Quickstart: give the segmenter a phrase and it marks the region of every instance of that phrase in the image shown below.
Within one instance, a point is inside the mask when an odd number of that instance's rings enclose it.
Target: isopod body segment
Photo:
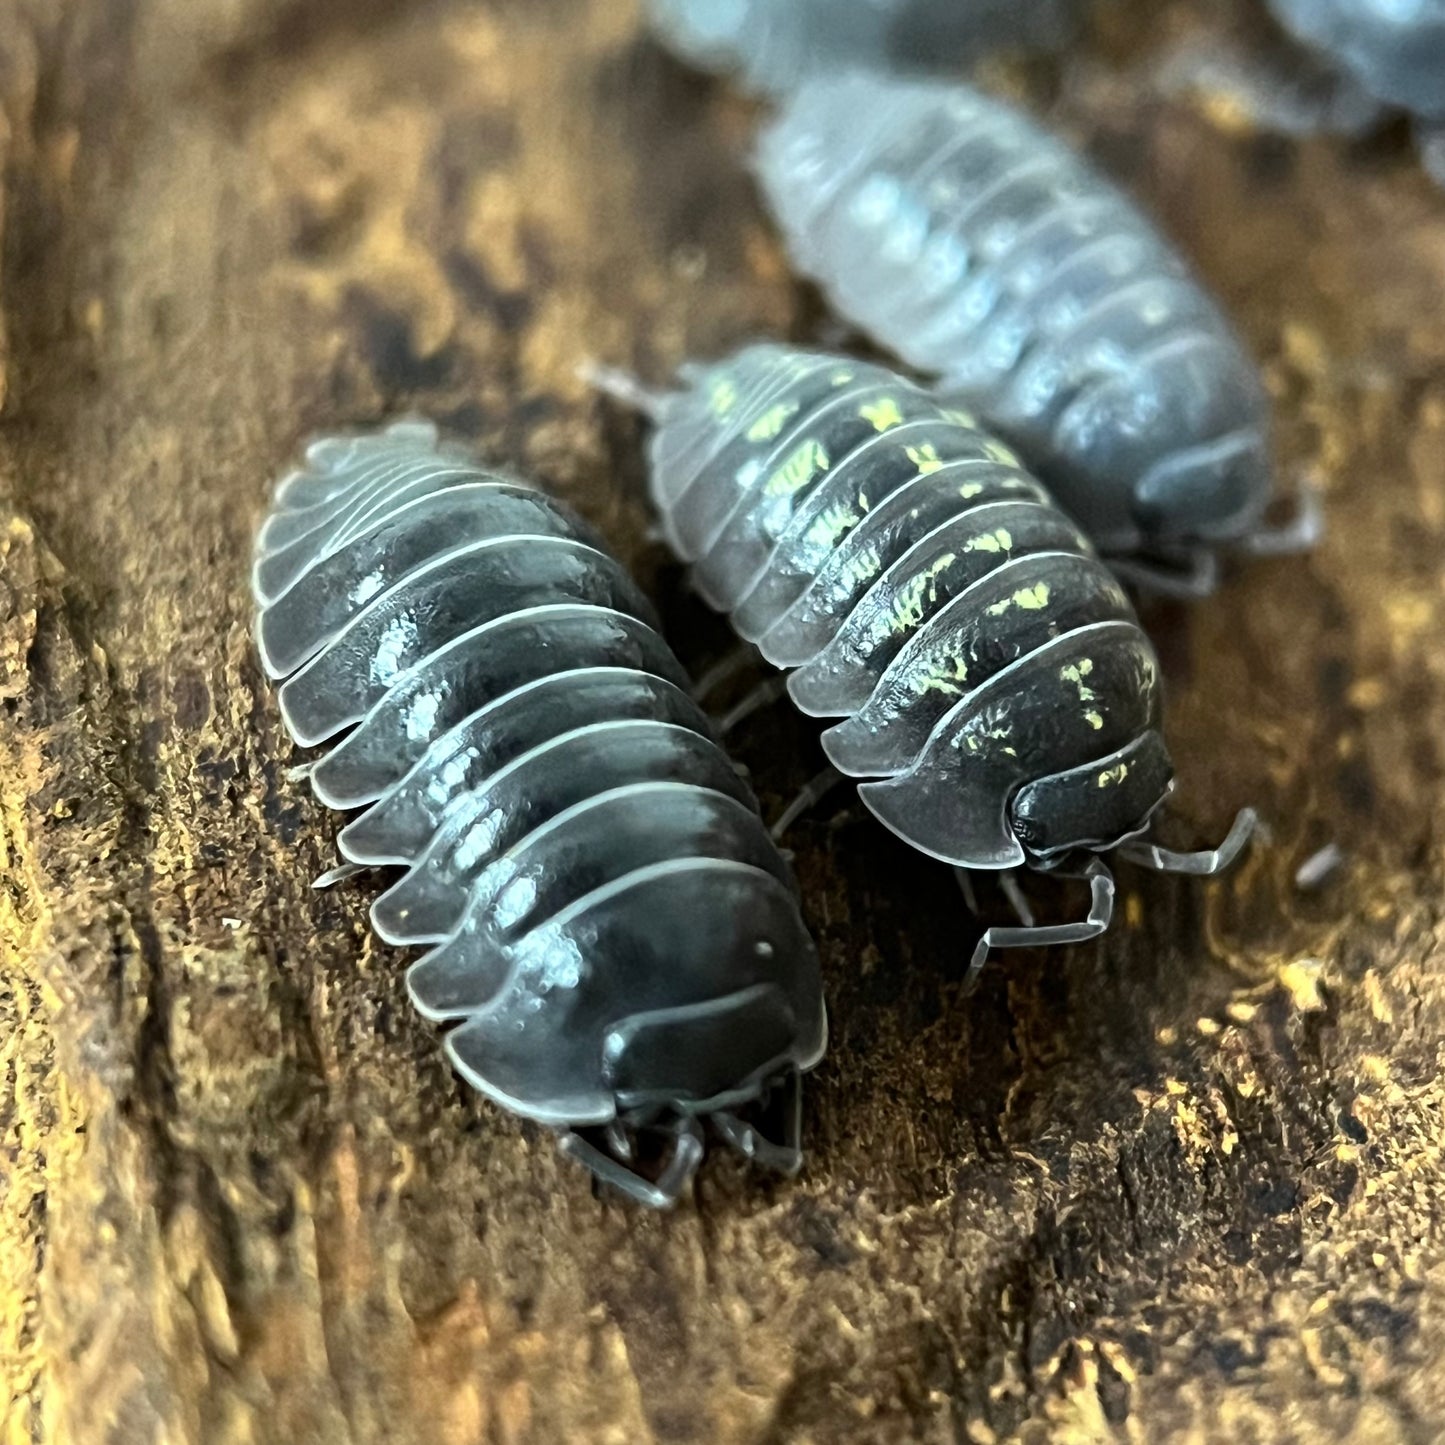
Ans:
[[[786,1169],[797,1168],[796,1079],[820,1058],[826,1034],[818,965],[788,870],[759,818],[755,801],[687,692],[687,680],[635,584],[580,520],[541,491],[490,472],[423,423],[404,423],[374,434],[326,438],[309,448],[305,466],[282,480],[258,540],[253,574],[259,650],[295,742],[327,749],[309,770],[318,799],[354,814],[339,833],[340,852],[352,863],[403,870],[371,907],[373,925],[386,942],[426,949],[407,971],[407,987],[420,1013],[446,1026],[446,1053],[464,1079],[507,1109],[561,1131],[564,1148],[617,1185],[652,1204],[671,1203],[702,1153],[700,1121],[710,1119],[733,1145]],[[636,1131],[660,1130],[673,1144],[661,1179],[644,1179],[630,1164]],[[743,1115],[772,1096],[782,1099],[788,1138],[766,1139]]]

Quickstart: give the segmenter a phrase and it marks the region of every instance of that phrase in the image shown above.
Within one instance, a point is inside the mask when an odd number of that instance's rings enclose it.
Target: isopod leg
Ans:
[[[779,675],[767,679],[754,688],[715,724],[720,737],[724,737],[754,713],[767,707],[786,695],[787,689],[786,677]]]
[[[1218,562],[1214,554],[1206,548],[1192,549],[1178,557],[1106,557],[1109,567],[1122,581],[1143,591],[1172,600],[1195,601],[1211,595],[1218,587]]]
[[[620,1120],[614,1119],[604,1130],[609,1150],[616,1159],[630,1165],[634,1158],[635,1152],[630,1133]]]
[[[1321,887],[1335,874],[1345,861],[1345,854],[1337,843],[1330,842],[1307,858],[1296,870],[1294,877],[1294,886],[1302,891],[1312,891]]]
[[[653,421],[659,420],[668,394],[650,389],[631,373],[587,359],[577,366],[577,376],[591,388],[608,396]]]
[[[971,870],[961,866],[954,869],[955,876],[964,899],[965,906],[972,917],[977,917],[979,910],[977,894]]]
[[[677,1115],[667,1131],[672,1135],[672,1152],[666,1167],[655,1182],[647,1179],[618,1159],[600,1149],[576,1132],[563,1133],[559,1140],[559,1147],[564,1154],[580,1163],[602,1182],[609,1184],[633,1199],[652,1208],[665,1209],[674,1205],[700,1162],[704,1151],[702,1132],[696,1119],[688,1115]]]
[[[1292,555],[1310,550],[1323,538],[1325,527],[1323,506],[1319,484],[1311,477],[1306,476],[1301,481],[1295,501],[1293,515],[1279,526],[1270,528],[1262,527],[1242,537],[1236,545],[1238,550],[1248,555],[1260,557]]]
[[[312,889],[318,891],[327,889],[360,873],[367,871],[369,865],[350,862],[343,862],[325,871],[312,882]]]
[[[802,1090],[800,1072],[794,1068],[788,1070],[777,1086],[782,1089],[782,1138],[776,1141],[768,1139],[753,1125],[728,1112],[718,1112],[711,1116],[715,1127],[729,1145],[750,1160],[789,1177],[797,1173],[802,1164],[801,1133]]]
[[[830,765],[812,778],[788,805],[771,829],[771,836],[774,842],[779,841],[803,813],[812,808],[843,780],[843,774]]]
[[[964,983],[966,991],[973,988],[991,950],[997,948],[1065,946],[1087,941],[1104,933],[1112,921],[1115,887],[1113,876],[1102,860],[1094,857],[1087,865],[1080,876],[1088,880],[1091,888],[1091,906],[1086,919],[1069,924],[1016,927],[993,926],[985,930],[974,951]]]
[[[704,672],[691,689],[689,694],[693,700],[702,703],[721,685],[749,666],[759,656],[751,643],[740,643],[729,651],[720,661]]]
[[[1175,852],[1155,845],[1137,842],[1123,845],[1116,852],[1116,856],[1155,871],[1206,877],[1215,876],[1229,867],[1258,827],[1258,817],[1253,809],[1245,808],[1240,811],[1224,840],[1215,848],[1186,853]]]
[[[668,1206],[675,1203],[701,1161],[704,1151],[702,1131],[697,1119],[691,1115],[679,1114],[674,1124],[672,1157],[655,1187],[662,1193]]]
[[[1018,876],[1015,870],[1002,872],[999,876],[1000,888],[1020,922],[1026,928],[1034,927],[1036,922],[1034,915],[1018,881]]]
[[[1007,870],[998,875],[999,886],[1020,924],[1026,928],[1034,928],[1036,919],[1019,883],[1016,870]],[[972,871],[962,867],[955,867],[954,872],[965,901],[965,905],[971,915],[976,917],[980,911]]]

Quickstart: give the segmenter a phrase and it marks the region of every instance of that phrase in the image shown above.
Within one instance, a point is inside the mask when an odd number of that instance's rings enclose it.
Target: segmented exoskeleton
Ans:
[[[1226,865],[1253,826],[1246,810],[1221,850],[1181,856],[1138,842],[1172,786],[1172,766],[1160,729],[1160,677],[1156,655],[1120,585],[1080,531],[1009,449],[964,414],[882,368],[839,357],[758,344],[715,366],[685,368],[681,392],[641,397],[656,422],[649,463],[652,492],[667,540],[691,566],[694,585],[772,664],[792,670],[786,687],[804,713],[840,720],[822,734],[823,748],[839,773],[861,779],[861,800],[890,829],[924,852],[963,869],[1006,870],[1020,865],[1090,878],[1094,898],[1087,922],[1047,928],[989,929],[973,957],[976,970],[991,946],[1077,941],[1103,932],[1112,912],[1113,880],[1099,854],[1111,850],[1152,867],[1209,874]]]
[[[790,1172],[798,1167],[798,1076],[822,1055],[825,1027],[817,960],[785,865],[758,816],[754,798],[720,748],[639,590],[578,519],[541,492],[487,471],[418,422],[367,436],[327,438],[308,449],[306,467],[282,480],[258,540],[254,574],[259,649],[294,740],[330,749],[308,769],[317,796],[332,808],[364,810],[340,831],[340,852],[353,863],[406,869],[372,906],[372,923],[385,941],[429,949],[406,973],[410,995],[424,1016],[451,1026],[445,1048],[462,1077],[507,1109],[562,1130],[562,1147],[607,1180],[655,1206],[672,1202],[699,1160],[704,1117],[740,1150]],[[631,1168],[633,1137],[657,1129],[673,1139],[670,1163],[654,1183]],[[773,1144],[738,1113],[773,1094],[782,1100],[786,1137]],[[602,1129],[602,1144],[577,1131]]]
[[[648,9],[654,28],[683,59],[708,71],[732,73],[748,91],[776,94],[790,89],[804,75],[828,74],[849,66],[921,70],[953,65],[994,50],[1052,49],[1072,35],[1079,0],[1033,0],[1021,6],[1016,0],[649,0]]]
[[[1198,578],[1197,591],[1211,584],[1213,546],[1226,543],[1266,550],[1303,544],[1317,530],[1312,514],[1283,534],[1263,532],[1260,522],[1272,492],[1268,403],[1258,373],[1226,318],[1171,247],[1123,193],[1022,113],[965,86],[854,75],[800,86],[761,137],[756,171],[797,266],[818,281],[837,311],[883,343],[1014,444],[1104,553],[1152,555]]]

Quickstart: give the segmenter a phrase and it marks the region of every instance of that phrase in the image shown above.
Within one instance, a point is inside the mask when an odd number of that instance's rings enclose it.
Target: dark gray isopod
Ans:
[[[1079,0],[1033,0],[1021,6],[1016,0],[649,0],[648,11],[654,30],[685,60],[705,70],[733,74],[747,90],[769,94],[785,93],[804,75],[825,74],[852,67],[920,69],[944,67],[994,50],[1055,48],[1072,34]]]
[[[883,823],[919,850],[962,869],[1007,870],[1020,866],[1089,878],[1094,896],[1088,921],[1054,927],[987,930],[974,956],[977,968],[991,946],[1078,941],[1101,933],[1110,919],[1114,881],[1099,854],[1110,851],[1159,870],[1213,874],[1231,860],[1254,824],[1246,809],[1219,850],[1175,855],[1140,840],[1172,786],[1172,766],[1161,731],[1158,659],[1121,586],[1078,529],[1011,452],[970,417],[878,366],[764,343],[715,366],[684,368],[684,390],[646,399],[657,426],[650,444],[650,485],[666,536],[701,592],[769,662],[792,670],[787,689],[804,713],[838,719],[821,737],[837,772],[860,779],[860,798]]]
[[[1445,0],[1294,0],[1268,0],[1271,8],[1284,26],[1300,40],[1324,53],[1368,95],[1387,105],[1400,107],[1414,115],[1421,157],[1433,176],[1445,185]]]
[[[1427,119],[1445,122],[1445,0],[1312,0],[1268,0],[1271,10],[1296,37],[1330,55],[1373,97]]]
[[[1272,494],[1268,403],[1260,378],[1229,322],[1173,249],[1122,192],[1024,114],[963,85],[856,75],[801,85],[762,135],[756,171],[797,266],[822,286],[834,307],[1014,443],[1104,553],[1149,554],[1208,581],[1214,545],[1227,543],[1277,550],[1311,540],[1317,519],[1307,514],[1283,533],[1265,533],[1259,523]]]
[[[411,421],[368,436],[329,438],[310,447],[305,467],[282,481],[258,541],[253,577],[261,660],[280,688],[283,719],[297,743],[330,747],[309,771],[318,796],[332,807],[363,808],[338,838],[345,859],[407,870],[373,905],[373,923],[388,943],[428,945],[406,979],[422,1014],[449,1026],[445,1047],[460,1075],[508,1110],[558,1129],[564,1149],[607,1180],[654,1206],[673,1203],[701,1156],[704,1118],[740,1151],[789,1172],[798,1168],[798,1079],[823,1053],[825,1024],[817,960],[787,868],[758,816],[756,802],[718,745],[638,589],[577,518],[539,491],[495,475],[438,442],[432,427]],[[632,1167],[637,1132],[658,1131],[671,1139],[670,1159],[655,1183]],[[784,1139],[773,1143],[739,1114],[774,1097],[782,1103]]]

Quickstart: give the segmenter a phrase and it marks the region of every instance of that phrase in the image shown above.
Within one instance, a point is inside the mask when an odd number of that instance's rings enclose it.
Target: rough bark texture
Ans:
[[[0,1342],[5,1442],[469,1442],[1434,1441],[1445,1435],[1445,926],[1440,915],[1445,714],[1445,201],[1394,132],[1355,147],[1253,136],[1208,106],[1152,96],[1137,67],[1226,6],[1150,3],[1111,13],[1065,74],[1011,78],[1154,208],[1241,319],[1279,398],[1281,471],[1318,464],[1333,531],[1314,558],[1254,565],[1197,610],[1152,612],[1171,675],[1178,840],[1214,839],[1242,803],[1260,804],[1273,831],[1228,880],[1208,885],[1123,873],[1121,923],[1099,947],[1009,957],[968,1000],[959,988],[974,933],[951,880],[836,801],[797,826],[798,869],[824,957],[834,1045],[807,1092],[807,1173],[782,1185],[716,1157],[679,1213],[659,1218],[594,1193],[546,1137],[467,1094],[404,999],[401,956],[367,936],[365,882],[314,894],[335,824],[284,771],[292,758],[249,645],[248,548],[271,479],[310,431],[420,409],[577,502],[658,591],[689,665],[714,661],[728,643],[647,537],[637,428],[586,394],[573,367],[588,352],[662,378],[675,362],[761,333],[816,337],[820,311],[794,284],[740,164],[755,114],[660,55],[618,0],[12,0],[0,10],[6,391],[0,422],[0,1111]],[[743,728],[736,745],[774,809],[819,763],[810,728],[780,708]],[[1294,868],[1330,840],[1348,863],[1315,894],[1294,888]],[[1042,908],[1078,908],[1039,885]]]

